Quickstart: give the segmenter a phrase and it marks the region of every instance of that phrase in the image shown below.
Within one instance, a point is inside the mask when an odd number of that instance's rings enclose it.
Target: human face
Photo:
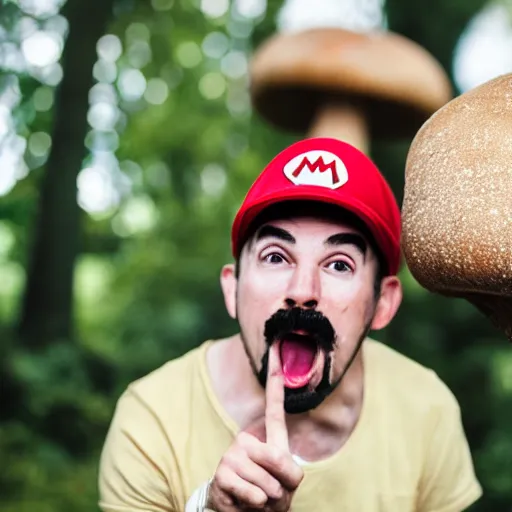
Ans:
[[[371,326],[377,303],[374,291],[374,281],[377,270],[377,261],[366,240],[361,233],[347,224],[332,220],[309,217],[299,217],[268,222],[262,225],[243,250],[240,261],[241,268],[236,288],[236,314],[245,348],[254,371],[261,384],[265,385],[269,345],[279,342],[285,382],[285,409],[290,413],[299,413],[315,408],[335,389]]]

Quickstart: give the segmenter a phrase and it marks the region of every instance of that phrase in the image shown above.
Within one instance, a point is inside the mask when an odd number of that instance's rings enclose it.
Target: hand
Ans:
[[[303,478],[303,472],[290,455],[284,409],[284,383],[280,361],[278,344],[273,344],[269,354],[269,368],[266,389],[266,402],[265,417],[266,443],[259,440],[254,436],[246,432],[239,433],[234,442],[222,458],[216,471],[209,491],[208,508],[218,512],[233,512],[259,510],[270,512],[288,512],[292,497]]]

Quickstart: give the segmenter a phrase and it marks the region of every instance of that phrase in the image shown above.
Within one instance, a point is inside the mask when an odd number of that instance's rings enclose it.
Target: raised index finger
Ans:
[[[284,381],[281,364],[279,350],[279,343],[273,343],[269,351],[268,368],[268,373],[266,385],[266,403],[265,420],[267,443],[288,451],[289,447],[288,435],[285,418],[284,403]]]

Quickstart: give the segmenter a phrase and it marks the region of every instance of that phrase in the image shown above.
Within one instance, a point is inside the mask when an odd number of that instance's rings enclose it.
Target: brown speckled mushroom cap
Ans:
[[[251,94],[254,107],[265,119],[275,126],[291,132],[306,132],[320,105],[329,100],[354,102],[363,106],[367,114],[370,136],[380,137],[413,136],[430,115],[452,98],[452,90],[445,72],[437,61],[419,45],[399,35],[387,32],[364,34],[337,28],[322,28],[293,33],[276,35],[265,42],[255,53],[250,68]]]
[[[487,314],[510,335],[512,323],[512,74],[496,78],[457,97],[437,111],[421,128],[412,142],[407,159],[403,207],[403,252],[411,273],[426,288],[439,293],[467,298]]]

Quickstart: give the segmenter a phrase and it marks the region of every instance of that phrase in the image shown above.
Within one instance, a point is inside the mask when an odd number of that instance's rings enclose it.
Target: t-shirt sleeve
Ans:
[[[104,512],[163,512],[179,512],[178,501],[169,476],[177,469],[168,440],[157,417],[148,405],[135,393],[128,389],[119,399],[101,454],[99,466],[99,507]]]
[[[447,389],[446,402],[438,410],[430,432],[430,438],[426,447],[427,451],[426,460],[419,491],[418,512],[462,512],[479,499],[482,494],[482,489],[476,477],[471,454],[462,423],[460,408],[455,396]]]

